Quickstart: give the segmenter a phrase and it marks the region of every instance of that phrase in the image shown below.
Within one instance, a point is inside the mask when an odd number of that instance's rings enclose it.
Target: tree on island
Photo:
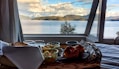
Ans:
[[[64,24],[61,24],[61,32],[60,30],[61,34],[74,34],[75,28],[75,26],[71,26],[71,24],[67,22],[67,21],[66,19]]]

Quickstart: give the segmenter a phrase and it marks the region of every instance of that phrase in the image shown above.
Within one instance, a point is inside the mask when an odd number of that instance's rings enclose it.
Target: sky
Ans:
[[[75,16],[76,15],[84,16],[89,14],[91,8],[92,2],[94,0],[17,0],[18,2],[19,11],[20,15],[23,15],[31,17],[47,16],[60,16],[69,15],[73,15],[75,12]],[[107,0],[107,4],[108,2],[107,7],[108,5],[107,10],[108,12],[106,13],[106,17],[117,16],[119,16],[119,9],[117,9],[119,6],[119,1],[117,0]]]
[[[107,11],[106,16],[106,17],[117,16],[119,16],[119,0],[107,0],[107,8],[106,13]]]

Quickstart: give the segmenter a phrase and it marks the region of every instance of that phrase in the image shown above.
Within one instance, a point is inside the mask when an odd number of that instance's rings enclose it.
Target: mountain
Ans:
[[[67,15],[63,17],[66,18],[68,20],[87,20],[87,17],[85,16],[73,15]]]
[[[106,20],[109,21],[119,21],[119,16],[110,16],[112,17],[107,17]]]
[[[18,16],[20,17],[20,19],[26,20],[30,20],[31,18],[27,16],[23,15]]]
[[[88,19],[88,15],[86,16],[73,15],[68,15],[64,16],[60,17],[62,16],[49,16],[39,17],[31,18],[34,20],[87,20]]]

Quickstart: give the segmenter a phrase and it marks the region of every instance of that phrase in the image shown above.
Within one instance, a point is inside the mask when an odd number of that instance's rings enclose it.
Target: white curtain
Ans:
[[[21,43],[23,41],[23,37],[22,33],[21,26],[19,18],[18,9],[17,4],[17,0],[0,0],[0,40],[2,40],[8,42],[16,42],[20,41]]]

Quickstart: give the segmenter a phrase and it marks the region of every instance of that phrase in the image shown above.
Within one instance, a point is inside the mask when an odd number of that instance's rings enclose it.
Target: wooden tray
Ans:
[[[47,63],[49,64],[44,63],[38,68],[41,69],[81,69],[88,68],[86,69],[90,68],[99,69],[100,68],[100,64],[102,55],[100,50],[93,44],[88,44],[88,46],[90,46],[95,53],[96,54],[91,54],[93,53],[86,51],[88,52],[85,52],[83,57],[81,58],[75,58],[71,59],[59,58],[58,59],[56,62],[52,63]],[[61,48],[65,49],[63,48],[66,48],[67,45],[66,44],[62,44],[61,47]],[[89,55],[88,56],[85,54],[89,53]]]

